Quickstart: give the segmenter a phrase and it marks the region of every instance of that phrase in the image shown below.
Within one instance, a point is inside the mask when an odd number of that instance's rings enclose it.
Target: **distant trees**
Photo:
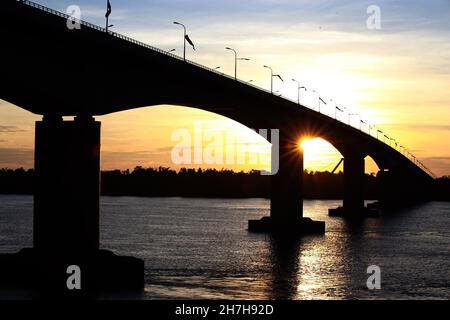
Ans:
[[[434,198],[437,200],[446,201],[450,201],[450,176],[443,176],[443,177],[436,179],[436,193]]]
[[[34,170],[30,169],[26,170],[22,168],[16,169],[0,169],[0,194],[33,194],[33,180]]]
[[[192,169],[182,168],[177,172],[166,167],[148,168],[137,167],[132,171],[123,171],[115,170],[102,172],[101,178],[102,182],[102,195],[163,196],[204,197],[264,197],[269,194],[270,180],[267,176],[261,176],[258,171],[254,170],[249,172],[235,172],[231,170],[201,169]]]
[[[101,171],[101,194],[113,196],[153,196],[164,197],[168,196],[191,197],[242,198],[251,197],[270,197],[271,180],[270,176],[263,176],[256,170],[245,172],[237,172],[226,169],[219,170],[213,169],[198,169],[182,168],[178,172],[167,167],[145,168],[139,166],[132,170],[115,170]],[[343,176],[342,172],[334,174],[327,172],[312,172],[305,170],[304,175],[304,198],[315,199],[341,199],[343,192]],[[7,194],[32,194],[34,170],[30,169],[0,169],[0,193]],[[435,200],[450,200],[450,176],[436,179],[436,185]],[[378,199],[379,180],[375,175],[365,175],[365,199]]]

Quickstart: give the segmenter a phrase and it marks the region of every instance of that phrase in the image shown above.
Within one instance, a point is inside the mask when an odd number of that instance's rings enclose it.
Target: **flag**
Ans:
[[[109,0],[107,2],[107,10],[105,16],[107,19],[111,13],[112,9],[111,11],[111,5]]]
[[[272,76],[277,77],[280,79],[280,80],[284,82],[283,78],[279,75],[277,74]]]
[[[187,34],[185,36],[186,41],[193,47],[194,51],[195,49],[195,47],[193,43]]]

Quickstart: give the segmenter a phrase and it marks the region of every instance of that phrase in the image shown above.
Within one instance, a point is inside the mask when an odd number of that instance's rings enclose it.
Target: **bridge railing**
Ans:
[[[240,83],[271,94],[272,92],[248,82],[229,76],[229,75],[187,59],[184,59],[176,55],[145,43],[118,33],[106,29],[97,25],[87,22],[83,20],[75,19],[69,15],[61,12],[27,0],[15,0],[24,4],[63,18],[67,20],[70,19],[78,23],[83,26],[99,31],[107,33],[107,34],[135,44],[171,57],[178,60],[188,63],[197,67],[227,78],[232,80],[236,80]],[[360,126],[359,130],[370,135],[394,149],[398,152],[402,154],[414,164],[420,168],[432,177],[436,179],[436,175],[420,161],[408,151],[397,148],[374,136],[369,133],[366,133]],[[279,98],[296,103],[298,102],[280,95]],[[351,127],[351,123],[346,123],[336,118],[334,119],[343,123]],[[301,105],[315,111],[315,108],[305,105]],[[322,113],[327,116],[329,115]]]

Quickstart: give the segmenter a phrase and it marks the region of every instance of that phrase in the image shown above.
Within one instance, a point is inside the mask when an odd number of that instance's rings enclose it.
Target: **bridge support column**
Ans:
[[[297,142],[293,141],[286,137],[281,136],[279,140],[279,159],[278,172],[271,176],[271,188],[270,217],[275,221],[281,223],[285,222],[288,223],[302,218],[303,214],[303,199],[302,195],[303,183],[303,152],[298,146]]]
[[[17,254],[0,256],[0,285],[15,286],[28,288],[52,295],[56,292],[69,295],[81,295],[99,290],[141,290],[144,282],[144,264],[142,260],[131,257],[117,256],[112,252],[99,249],[100,147],[100,124],[91,117],[83,116],[76,117],[74,121],[63,121],[61,117],[44,117],[43,121],[36,122],[35,141],[35,178],[33,242],[34,249],[23,249]],[[67,284],[70,266],[77,266],[81,283],[81,290],[70,290]]]
[[[313,221],[308,218],[303,218],[303,199],[302,195],[303,183],[303,151],[298,147],[298,136],[290,136],[280,131],[279,141],[275,141],[272,136],[272,144],[278,143],[278,147],[279,159],[272,159],[272,167],[270,209],[270,217],[264,217],[260,220],[249,220],[249,231],[263,232],[270,231],[291,234],[320,233],[324,233],[325,229],[324,222]],[[273,162],[277,160],[278,164]],[[272,153],[274,151],[272,146]]]
[[[35,143],[35,184],[34,207],[34,248],[38,251],[47,251],[54,252],[62,250],[72,252],[80,252],[84,253],[99,249],[99,196],[100,174],[100,124],[91,117],[82,118],[78,117],[73,121],[65,121],[44,117],[43,121],[36,122]]]
[[[365,163],[364,156],[357,154],[348,154],[344,156],[344,183],[343,206],[345,216],[354,217],[362,216],[364,208],[364,187]]]

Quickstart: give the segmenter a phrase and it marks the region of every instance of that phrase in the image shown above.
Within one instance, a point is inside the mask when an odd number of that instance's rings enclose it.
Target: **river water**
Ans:
[[[326,222],[326,234],[321,236],[305,236],[298,240],[287,241],[273,238],[269,235],[248,233],[246,222],[269,214],[269,201],[265,199],[212,199],[111,197],[101,197],[101,247],[119,254],[136,256],[145,260],[146,283],[144,293],[137,297],[145,299],[195,299],[199,298],[250,299],[450,299],[450,202],[431,202],[396,212],[386,213],[377,218],[368,218],[361,223],[351,224],[340,218],[327,216],[327,209],[338,206],[342,201],[324,200],[304,200],[304,216]],[[0,252],[13,252],[32,245],[32,196],[0,195]],[[371,265],[377,265],[381,271],[381,290],[368,290],[366,283],[368,277],[367,268]]]

